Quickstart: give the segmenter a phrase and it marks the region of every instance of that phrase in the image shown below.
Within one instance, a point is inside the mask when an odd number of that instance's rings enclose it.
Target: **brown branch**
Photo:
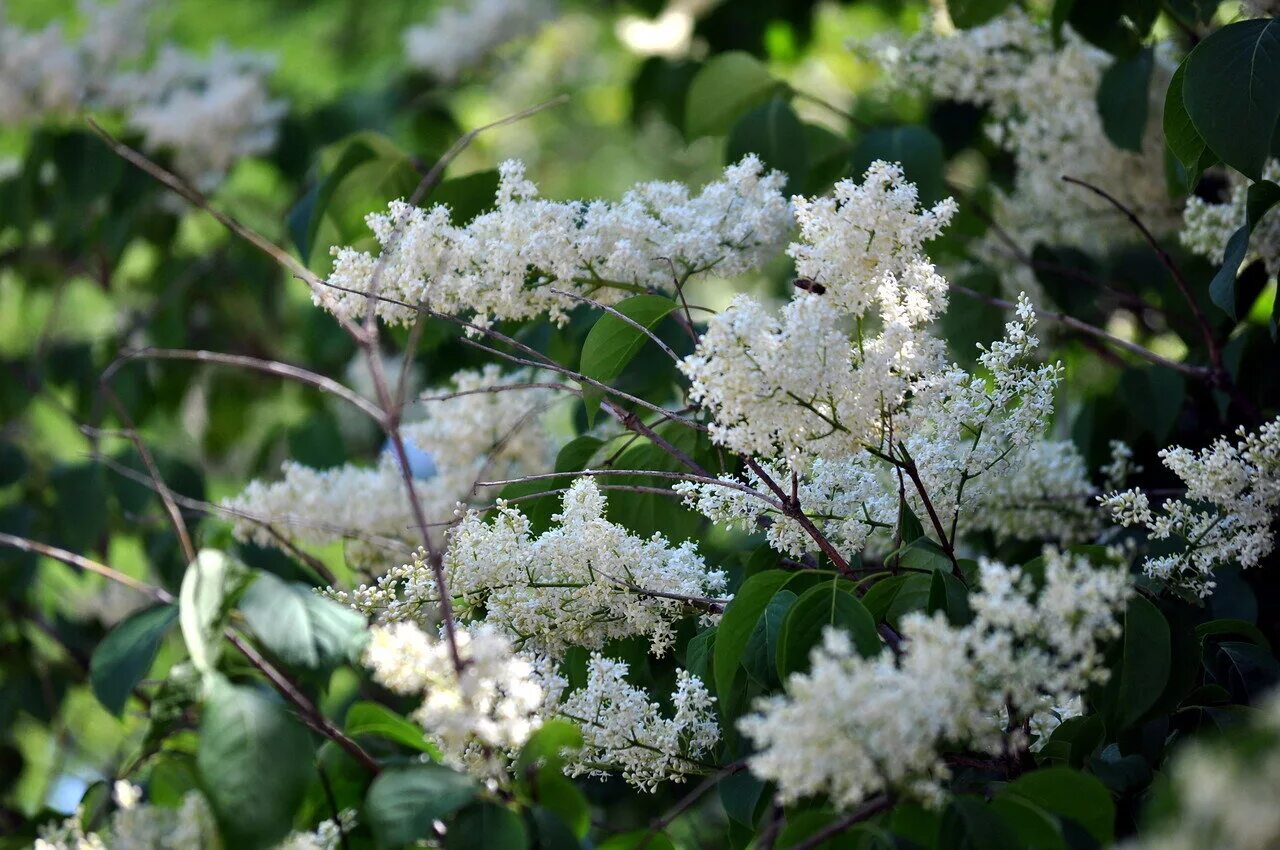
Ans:
[[[848,815],[815,832],[802,841],[791,846],[791,850],[811,850],[821,845],[829,839],[878,814],[891,808],[893,804],[892,799],[886,795],[881,795],[873,798]]]

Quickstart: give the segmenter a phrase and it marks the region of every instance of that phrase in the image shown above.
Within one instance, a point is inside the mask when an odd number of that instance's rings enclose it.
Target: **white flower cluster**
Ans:
[[[424,397],[425,418],[402,425],[401,436],[412,450],[426,454],[434,466],[434,475],[417,482],[416,491],[429,522],[444,522],[452,517],[459,503],[487,497],[487,492],[473,493],[477,481],[489,475],[500,477],[543,472],[550,468],[556,446],[541,412],[561,397],[553,390],[517,386],[525,380],[502,372],[493,363],[480,370],[455,373],[450,383],[454,391],[441,398]],[[302,544],[324,545],[345,539],[354,541],[350,555],[380,564],[400,560],[421,542],[396,457],[386,450],[374,466],[345,465],[322,471],[286,461],[282,481],[253,481],[240,494],[222,503],[233,516],[236,536],[267,546],[279,545],[278,533]]]
[[[690,541],[674,547],[658,533],[646,541],[605,518],[606,499],[591,477],[576,478],[563,498],[562,509],[553,518],[559,525],[536,537],[531,536],[529,520],[517,509],[501,506],[491,524],[475,512],[468,514],[452,534],[444,565],[449,591],[467,606],[484,609],[486,619],[522,641],[524,645],[559,656],[571,645],[598,650],[611,640],[635,636],[647,638],[652,654],[661,656],[675,640],[674,622],[690,611],[682,597],[707,598],[725,590],[726,574],[708,568]],[[435,597],[434,583],[426,582],[422,590]]]
[[[965,518],[968,532],[991,531],[998,543],[1010,540],[1055,540],[1067,545],[1083,542],[1093,537],[1100,529],[1100,520],[1090,498],[1095,494],[1084,459],[1070,440],[1040,440],[1030,445],[1007,475],[993,477]]]
[[[82,108],[118,111],[131,128],[142,133],[147,150],[172,152],[176,169],[205,192],[215,187],[239,158],[265,153],[274,146],[278,124],[285,112],[285,102],[271,98],[265,83],[271,64],[262,58],[218,45],[207,58],[165,44],[149,67],[130,67],[143,51],[151,0],[122,0],[111,5],[84,1],[80,6],[84,34],[73,41],[57,23],[37,32],[27,32],[7,24],[0,5],[0,124],[20,123],[70,113]]]
[[[274,63],[262,56],[233,50],[219,43],[208,56],[200,56],[165,44],[149,69],[121,74],[111,81],[107,101],[122,110],[130,127],[142,133],[146,149],[173,151],[175,168],[206,192],[218,185],[238,159],[269,152],[275,144],[278,125],[286,112],[286,102],[272,98],[265,83]]]
[[[1218,204],[1193,195],[1187,198],[1180,239],[1185,248],[1219,265],[1223,260],[1226,246],[1232,234],[1246,223],[1247,196],[1249,180],[1231,169],[1226,176],[1229,186],[1229,197]],[[1280,217],[1269,211],[1255,227],[1250,236],[1245,262],[1261,259],[1271,275],[1280,272]],[[1280,181],[1280,160],[1272,159],[1264,165],[1263,180]]]
[[[1245,568],[1255,566],[1274,549],[1275,541],[1271,526],[1280,500],[1280,418],[1266,423],[1254,434],[1238,429],[1239,443],[1220,438],[1199,453],[1179,446],[1160,452],[1164,465],[1185,484],[1185,497],[1165,500],[1159,512],[1153,511],[1148,496],[1138,489],[1108,493],[1098,500],[1122,526],[1144,526],[1152,539],[1182,541],[1183,551],[1147,558],[1143,566],[1148,576],[1164,580],[1177,589],[1204,598],[1215,588],[1214,571],[1233,562]]]
[[[561,715],[578,723],[584,738],[584,748],[572,754],[565,771],[571,776],[606,776],[617,770],[633,786],[652,792],[662,780],[684,781],[686,775],[701,768],[701,758],[708,756],[721,735],[714,710],[714,699],[700,679],[684,670],[678,670],[675,690],[672,696],[673,716],[664,718],[659,705],[645,691],[627,683],[628,664],[593,654],[588,663],[586,686],[570,694],[557,709]]]
[[[372,628],[363,663],[371,669],[375,681],[397,694],[424,698],[413,715],[450,764],[485,775],[500,773],[507,754],[518,750],[541,724],[546,705],[553,702],[559,692],[549,692],[543,684],[554,678],[545,660],[515,652],[510,639],[485,623],[455,631],[462,669],[456,669],[447,640],[430,634],[410,621]]]
[[[194,791],[186,793],[177,809],[142,803],[142,790],[128,781],[120,780],[113,785],[113,798],[117,807],[102,832],[88,832],[84,829],[82,813],[78,810],[71,818],[44,826],[34,845],[34,850],[187,850],[222,846],[211,811],[203,796]],[[340,812],[337,819],[323,821],[313,832],[292,832],[274,850],[335,850],[342,845],[342,835],[355,826],[355,812],[348,810]]]
[[[931,210],[917,211],[917,191],[897,164],[875,161],[861,184],[846,180],[837,184],[834,200],[796,201],[802,241],[788,248],[800,271],[826,290],[822,295],[800,291],[776,319],[756,300],[741,295],[724,312],[712,318],[694,353],[679,365],[691,384],[690,397],[713,412],[712,438],[736,452],[771,457],[782,456],[795,463],[806,457],[844,455],[865,440],[875,441],[883,431],[884,418],[904,400],[913,377],[944,364],[944,345],[925,330],[945,310],[947,285],[919,250],[955,213],[954,201],[944,201]],[[874,305],[881,328],[876,336],[864,332],[863,322]]]
[[[509,42],[534,32],[557,12],[553,0],[460,0],[438,10],[429,22],[413,26],[406,31],[404,41],[407,62],[412,66],[427,71],[442,81],[451,81],[484,62],[498,49]]]
[[[1126,240],[1131,234],[1116,211],[1093,193],[1061,183],[1065,174],[1106,189],[1158,232],[1171,232],[1177,225],[1177,210],[1170,203],[1164,179],[1163,98],[1172,65],[1159,50],[1151,85],[1147,124],[1140,154],[1116,148],[1106,136],[1095,100],[1099,82],[1113,57],[1085,42],[1067,26],[1060,46],[1056,46],[1048,24],[1032,20],[1018,7],[1013,8],[983,25],[944,33],[930,28],[905,43],[878,44],[874,49],[894,84],[920,87],[935,97],[973,104],[988,109],[987,136],[1015,159],[1016,173],[1012,191],[998,196],[994,212],[997,223],[1028,251],[1037,243],[1097,250],[1100,242]],[[989,239],[989,253],[1007,258],[1008,249]]]
[[[0,3],[0,125],[21,123],[54,115],[68,114],[102,95],[104,83],[117,68],[138,56],[143,41],[138,35],[145,30],[145,19],[152,0],[126,0],[104,4],[82,0],[78,7],[84,22],[84,35],[74,40],[68,37],[61,23],[53,23],[38,31],[24,31],[8,21]]]
[[[1122,850],[1198,850],[1211,847],[1215,850],[1270,850],[1280,845],[1280,807],[1276,807],[1274,789],[1280,786],[1280,699],[1272,692],[1244,730],[1235,737],[1212,743],[1193,741],[1175,754],[1168,775],[1171,779],[1171,800],[1163,820],[1141,837],[1121,845]]]
[[[902,622],[903,645],[899,656],[887,648],[871,659],[858,655],[847,633],[830,628],[812,655],[810,672],[791,675],[784,694],[763,698],[739,726],[758,748],[749,766],[758,777],[777,784],[780,801],[790,802],[809,795],[827,794],[834,805],[847,809],[884,790],[935,800],[947,772],[943,746],[994,748],[1002,744],[996,719],[1007,704],[1025,716],[1068,701],[1091,683],[1106,678],[1098,644],[1119,634],[1118,616],[1131,590],[1124,571],[1091,565],[1085,558],[1046,550],[1043,589],[1035,596],[1032,577],[1020,568],[991,562],[981,563],[981,588],[970,596],[976,619],[964,628],[951,625],[940,615],[909,614]]]
[[[494,319],[526,319],[544,315],[562,323],[577,301],[553,289],[612,303],[638,288],[673,290],[673,273],[683,277],[713,270],[728,277],[756,268],[777,253],[790,227],[790,208],[781,191],[786,176],[766,170],[758,158],[750,154],[694,196],[682,183],[654,182],[637,185],[618,202],[558,202],[541,199],[518,161],[502,163],[495,208],[463,226],[452,225],[447,207],[416,208],[398,200],[385,213],[373,213],[366,218],[382,249],[378,257],[350,248],[334,247],[335,265],[329,280],[337,288],[336,312],[349,317],[364,314],[368,292],[377,290],[377,314],[386,321],[403,324],[415,320],[420,303],[440,312],[474,316],[483,325]]]
[[[1036,317],[1025,297],[1020,297],[1015,317],[1005,326],[1005,337],[982,350],[979,360],[986,378],[941,360],[941,343],[921,326],[944,305],[945,282],[916,254],[905,268],[929,268],[929,273],[888,279],[903,287],[883,303],[885,329],[877,339],[849,341],[827,294],[799,294],[785,309],[782,329],[757,303],[743,298],[711,322],[694,353],[681,363],[693,384],[691,395],[713,411],[712,439],[742,454],[760,454],[772,479],[785,480],[783,460],[797,473],[801,509],[834,545],[858,551],[877,530],[894,528],[901,492],[919,517],[931,507],[947,522],[971,507],[987,513],[972,530],[992,529],[1008,536],[1034,537],[1047,526],[1069,539],[1086,535],[1092,520],[1081,503],[1090,490],[1081,458],[1073,451],[1054,456],[1053,447],[1040,444],[1062,373],[1059,364],[1034,366]],[[769,518],[767,536],[772,547],[795,556],[811,546],[801,525],[784,510],[767,504],[772,495],[751,471],[729,483],[739,489],[708,483],[679,483],[675,487],[693,507],[718,522],[751,529],[763,514]],[[890,179],[868,179],[868,191],[879,192],[901,179],[900,169],[877,163],[870,174],[888,170]],[[914,304],[919,318],[899,321],[887,307]],[[915,467],[921,485],[904,484],[898,468],[905,463]],[[857,280],[860,256],[848,251],[846,280]],[[851,240],[863,246],[867,239],[855,227]],[[874,234],[894,244],[892,228]],[[879,271],[893,261],[866,263]],[[897,244],[914,246],[907,236]],[[1069,516],[1074,527],[1060,525]]]

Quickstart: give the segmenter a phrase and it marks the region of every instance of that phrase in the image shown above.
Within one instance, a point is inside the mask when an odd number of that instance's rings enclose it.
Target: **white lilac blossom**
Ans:
[[[1114,58],[1087,43],[1068,26],[1063,28],[1061,43],[1056,45],[1048,24],[1033,20],[1014,7],[989,22],[959,31],[935,26],[902,43],[881,43],[872,47],[894,84],[920,88],[937,98],[973,104],[988,110],[985,132],[994,143],[1012,156],[1017,170],[1011,191],[997,193],[993,213],[997,223],[1027,252],[1037,243],[1097,250],[1099,245],[1132,237],[1117,210],[1088,190],[1063,185],[1062,176],[1068,175],[1106,189],[1159,234],[1177,227],[1177,207],[1170,202],[1164,179],[1163,97],[1173,65],[1164,51],[1159,49],[1150,87],[1150,107],[1139,153],[1118,149],[1105,134],[1096,102],[1099,81]],[[982,252],[1012,271],[1008,247],[989,237]],[[1032,276],[1019,266],[1014,288],[1028,288]]]
[[[795,470],[801,509],[833,544],[853,551],[862,549],[877,530],[892,530],[902,495],[922,518],[932,508],[947,525],[958,524],[959,515],[985,514],[976,529],[990,528],[1008,536],[1031,535],[1048,524],[1067,537],[1087,534],[1091,519],[1081,503],[1090,492],[1082,461],[1075,452],[1052,458],[1050,448],[1040,445],[1062,372],[1060,364],[1036,365],[1035,313],[1022,296],[1002,339],[980,350],[979,361],[986,374],[974,374],[934,357],[932,368],[900,373],[883,363],[857,362],[856,345],[846,341],[829,321],[836,314],[820,294],[799,295],[784,310],[784,316],[811,315],[809,334],[789,328],[775,333],[768,316],[758,323],[758,304],[742,302],[714,319],[695,353],[682,364],[694,382],[693,395],[713,410],[712,439],[741,453],[757,453],[772,478],[783,481]],[[781,506],[751,470],[725,485],[686,481],[675,486],[690,505],[716,521],[749,530],[767,516],[769,545],[793,556],[812,547],[803,528]],[[910,459],[930,502],[927,506],[915,482],[905,482],[895,466]],[[922,351],[937,342],[921,329],[917,340]],[[1033,510],[1022,501],[1032,495],[1043,497]],[[863,394],[866,386],[880,386],[875,398]],[[1049,501],[1062,502],[1056,512]]]
[[[863,441],[874,441],[883,433],[886,417],[902,403],[915,377],[944,365],[945,346],[926,329],[945,310],[947,285],[920,250],[954,214],[954,201],[917,211],[916,187],[906,181],[900,166],[876,160],[859,183],[847,180],[837,183],[835,200],[796,201],[802,239],[788,248],[800,271],[825,288],[823,295],[800,291],[777,318],[751,297],[739,296],[726,311],[712,318],[694,353],[679,364],[690,383],[690,398],[713,412],[712,439],[734,451],[797,462],[805,457],[846,455]],[[862,320],[873,315],[879,330],[873,334]]]
[[[1043,589],[1035,595],[1032,577],[1020,568],[983,560],[980,566],[980,588],[970,596],[975,619],[963,628],[949,624],[941,614],[914,613],[903,618],[901,655],[885,647],[878,656],[860,657],[846,632],[830,628],[812,653],[809,672],[791,674],[784,693],[764,698],[738,725],[758,748],[748,765],[763,780],[776,783],[782,803],[825,793],[838,808],[850,808],[883,791],[935,801],[948,774],[943,747],[996,750],[1027,743],[1005,739],[996,720],[1008,704],[1025,716],[1068,702],[1090,685],[1107,677],[1099,645],[1119,634],[1119,617],[1131,588],[1123,570],[1090,564],[1086,558],[1046,549]]]
[[[164,44],[149,65],[137,61],[146,46],[147,15],[155,5],[149,0],[122,0],[114,3],[80,3],[83,34],[71,39],[57,23],[35,32],[23,31],[6,22],[0,5],[0,124],[13,124],[66,115],[82,109],[107,110],[120,114],[129,127],[141,133],[146,149],[171,153],[175,169],[205,192],[216,187],[240,158],[266,153],[274,146],[279,123],[285,112],[285,101],[271,98],[266,83],[272,64],[265,58],[217,45],[207,58]]]
[[[458,504],[490,497],[483,487],[476,493],[476,482],[488,476],[500,477],[538,473],[549,469],[556,447],[543,414],[561,396],[551,389],[519,386],[527,380],[503,373],[492,363],[481,370],[455,373],[444,397],[426,396],[418,402],[426,412],[421,419],[401,425],[401,436],[409,446],[432,457],[436,473],[414,487],[429,523],[452,519]],[[395,455],[387,450],[372,467],[349,464],[321,471],[286,461],[280,481],[252,481],[240,494],[222,503],[232,517],[236,536],[268,546],[279,546],[281,534],[298,544],[323,545],[350,538],[353,542],[352,556],[382,564],[399,562],[422,541]]]
[[[1099,517],[1091,498],[1095,494],[1084,459],[1071,441],[1040,440],[1028,446],[1008,474],[991,476],[989,483],[966,516],[966,533],[991,531],[998,543],[1010,540],[1054,540],[1067,545],[1087,541],[1100,530]]]
[[[1121,844],[1121,850],[1270,850],[1280,845],[1280,807],[1276,806],[1275,789],[1280,786],[1280,699],[1274,692],[1269,695],[1242,731],[1214,742],[1191,741],[1175,752],[1166,774],[1169,778],[1169,803],[1162,818],[1141,836]]]
[[[651,793],[662,780],[683,781],[687,775],[703,772],[703,762],[719,739],[720,732],[715,713],[714,700],[701,680],[684,669],[677,671],[676,687],[672,696],[673,713],[668,718],[647,692],[627,682],[628,664],[593,653],[587,665],[587,684],[566,697],[556,710],[560,715],[577,723],[583,733],[584,747],[570,754],[564,770],[569,776],[605,776],[618,771],[627,782]]]
[[[406,57],[409,65],[428,72],[444,81],[450,81],[482,63],[508,42],[533,33],[556,14],[556,4],[551,0],[458,0],[436,11],[429,21],[413,26],[406,31],[404,39]]]
[[[34,850],[184,850],[222,846],[210,807],[198,791],[187,792],[177,807],[160,806],[143,802],[142,789],[125,780],[117,780],[113,786],[113,798],[116,808],[103,828],[96,832],[85,831],[82,811],[77,811],[71,818],[44,826],[34,844]],[[342,835],[355,827],[355,812],[344,809],[336,818],[321,822],[314,831],[290,833],[274,850],[336,850],[342,843]]]
[[[1222,264],[1226,246],[1231,236],[1246,223],[1247,196],[1250,182],[1242,175],[1232,170],[1226,174],[1229,196],[1221,202],[1212,202],[1193,195],[1187,199],[1180,239],[1185,248],[1215,263]],[[1262,260],[1269,274],[1274,275],[1280,272],[1280,217],[1269,211],[1255,226],[1249,237],[1249,248],[1244,260],[1246,264],[1258,259]],[[1263,179],[1271,181],[1280,180],[1280,160],[1270,159],[1264,166]]]
[[[606,499],[592,478],[580,477],[568,489],[552,529],[533,537],[528,518],[517,509],[500,504],[492,523],[471,512],[451,534],[444,565],[448,589],[462,609],[483,609],[486,621],[522,641],[524,645],[559,657],[570,645],[600,650],[609,640],[637,636],[648,639],[651,653],[661,656],[675,640],[675,622],[691,611],[684,598],[703,599],[721,594],[727,584],[724,572],[708,568],[690,541],[673,546],[659,534],[644,540],[605,518]],[[438,599],[434,583],[424,565],[416,564],[410,580],[403,583],[397,598],[402,610],[413,610],[414,599]]]
[[[104,93],[104,85],[116,71],[139,54],[151,0],[121,0],[114,3],[81,2],[78,9],[83,20],[83,35],[76,38],[69,37],[60,23],[53,23],[38,31],[26,31],[9,22],[0,3],[0,124],[15,124],[71,113],[84,106],[95,105]]]
[[[1177,446],[1160,451],[1163,464],[1181,480],[1187,489],[1184,497],[1166,499],[1158,511],[1153,510],[1147,495],[1138,489],[1110,493],[1098,498],[1104,508],[1123,526],[1143,526],[1152,540],[1173,540],[1183,544],[1179,551],[1145,559],[1145,573],[1193,596],[1207,597],[1215,586],[1215,570],[1233,563],[1245,568],[1255,566],[1274,549],[1273,521],[1276,508],[1280,506],[1280,419],[1275,419],[1251,434],[1242,427],[1237,432],[1237,443],[1221,437],[1199,452]]]
[[[642,183],[626,193],[621,201],[560,202],[541,199],[518,161],[502,163],[495,208],[461,227],[451,223],[447,207],[417,208],[396,200],[386,213],[373,213],[366,218],[382,249],[378,257],[351,248],[333,247],[335,263],[329,282],[339,287],[335,310],[346,317],[362,315],[374,286],[382,297],[376,305],[379,317],[400,325],[416,319],[418,304],[447,314],[472,315],[483,325],[494,319],[527,319],[545,315],[560,323],[578,302],[564,292],[612,303],[641,287],[673,291],[675,279],[711,271],[727,277],[744,273],[769,260],[782,245],[791,224],[789,204],[781,193],[785,175],[766,171],[758,158],[750,154],[696,194],[680,183]]]
[[[144,70],[122,74],[112,81],[108,101],[124,112],[128,124],[142,134],[144,146],[150,150],[172,150],[176,169],[206,192],[221,182],[235,162],[244,157],[266,153],[275,145],[278,125],[286,110],[284,101],[272,98],[265,84],[273,63],[267,58],[254,54],[232,50],[218,43],[208,56],[200,56],[166,44],[152,65]]]
[[[456,667],[446,638],[427,633],[412,621],[373,627],[363,661],[371,669],[374,680],[396,694],[422,697],[422,702],[412,715],[450,764],[483,776],[501,776],[507,754],[518,751],[538,727],[558,695],[553,668],[542,658],[515,651],[510,638],[484,623],[455,630],[461,670]]]

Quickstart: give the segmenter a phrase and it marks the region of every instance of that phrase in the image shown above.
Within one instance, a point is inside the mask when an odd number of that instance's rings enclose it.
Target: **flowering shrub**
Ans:
[[[388,27],[370,62],[398,67],[385,89],[351,98],[358,74],[301,97],[329,60],[307,28],[303,68],[218,43],[204,52],[167,40],[158,4],[120,0],[53,22],[0,17],[0,122],[21,153],[0,176],[0,355],[13,379],[0,388],[0,567],[6,611],[0,644],[0,847],[69,848],[874,848],[1277,847],[1276,529],[1280,495],[1280,387],[1271,376],[1277,322],[1274,128],[1280,112],[1280,51],[1269,9],[1213,3],[933,3],[919,22],[917,4],[635,4],[620,10],[538,0],[463,0]],[[578,105],[601,66],[628,79],[626,127]],[[542,86],[571,95],[505,109],[504,96]],[[589,149],[595,133],[611,133],[609,168]]]

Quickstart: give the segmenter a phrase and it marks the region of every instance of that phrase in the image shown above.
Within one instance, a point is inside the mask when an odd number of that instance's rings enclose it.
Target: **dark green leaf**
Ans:
[[[15,483],[21,479],[26,472],[28,465],[24,454],[17,446],[4,440],[0,445],[0,487],[6,487]]]
[[[149,608],[133,614],[115,626],[104,638],[94,651],[90,661],[90,680],[95,694],[101,703],[116,716],[120,715],[132,691],[151,668],[158,653],[161,642],[176,621],[178,612],[176,605],[166,604]]]
[[[833,578],[804,592],[791,607],[787,614],[777,646],[777,669],[779,676],[784,678],[792,672],[808,669],[810,650],[821,642],[823,632],[830,626],[848,632],[860,654],[867,658],[878,654],[882,647],[873,618],[853,593],[853,583],[837,578]]]
[[[766,686],[774,684],[778,681],[776,663],[778,644],[784,621],[798,597],[794,592],[784,589],[775,594],[759,617],[743,651],[742,666],[755,681]]]
[[[440,765],[423,763],[390,767],[382,771],[369,788],[364,814],[380,843],[386,846],[401,846],[427,837],[433,821],[446,818],[474,799],[480,789],[474,780],[463,774]]]
[[[269,573],[260,573],[244,594],[239,606],[249,626],[268,649],[287,664],[308,669],[330,668],[351,659],[365,632],[366,622],[360,614],[332,600],[323,597],[307,584],[284,581]]]
[[[1105,697],[1100,705],[1106,717],[1109,731],[1116,732],[1127,728],[1140,719],[1159,699],[1167,682],[1171,666],[1171,638],[1168,623],[1158,608],[1140,594],[1131,599],[1125,613],[1123,638],[1120,661],[1105,689]]]
[[[1163,127],[1166,143],[1171,153],[1181,166],[1182,173],[1178,188],[1183,193],[1193,188],[1200,175],[1217,157],[1208,149],[1187,113],[1183,93],[1186,65],[1185,60],[1176,70],[1171,79],[1164,102]]]
[[[789,178],[784,191],[788,195],[804,191],[809,168],[806,129],[784,98],[775,96],[770,101],[749,111],[736,122],[727,139],[724,158],[727,163],[736,163],[748,154],[756,154],[767,167],[781,171]]]
[[[1005,10],[1010,4],[1010,0],[948,0],[947,5],[951,19],[955,26],[964,29],[974,27],[990,20]]]
[[[498,804],[486,802],[481,802],[472,805],[462,811],[449,826],[444,844],[445,850],[525,850],[529,845],[529,835],[522,819],[514,812]]]
[[[1146,48],[1130,58],[1117,60],[1103,73],[1097,93],[1097,104],[1105,132],[1110,141],[1121,149],[1140,153],[1147,120],[1151,78],[1154,65],[1154,52],[1152,48]]]
[[[1224,162],[1254,180],[1262,180],[1262,171],[1270,152],[1280,111],[1280,19],[1264,18],[1234,22],[1209,35],[1197,45],[1185,61],[1186,70],[1183,82],[1183,97],[1187,112],[1196,130],[1209,148]]]
[[[944,165],[943,148],[939,139],[927,129],[913,124],[897,127],[877,129],[867,133],[859,140],[851,159],[852,173],[860,177],[874,160],[900,163],[907,179],[916,184],[921,205],[933,204],[945,196],[946,186],[943,171]]]
[[[232,685],[220,677],[211,677],[199,731],[197,765],[205,791],[229,847],[263,848],[272,846],[290,832],[295,814],[314,775],[311,740],[305,728],[278,702],[249,687]]]
[[[1115,806],[1106,787],[1095,777],[1064,767],[1051,767],[1023,775],[1006,786],[1000,793],[1001,797],[1016,797],[1030,802],[1049,812],[1077,822],[1102,845],[1109,845],[1113,837]]]
[[[1233,319],[1237,319],[1236,296],[1236,278],[1247,253],[1250,236],[1263,217],[1280,199],[1280,185],[1270,181],[1261,181],[1248,186],[1246,206],[1246,221],[1229,239],[1225,248],[1223,262],[1210,283],[1209,290],[1212,301]]]

